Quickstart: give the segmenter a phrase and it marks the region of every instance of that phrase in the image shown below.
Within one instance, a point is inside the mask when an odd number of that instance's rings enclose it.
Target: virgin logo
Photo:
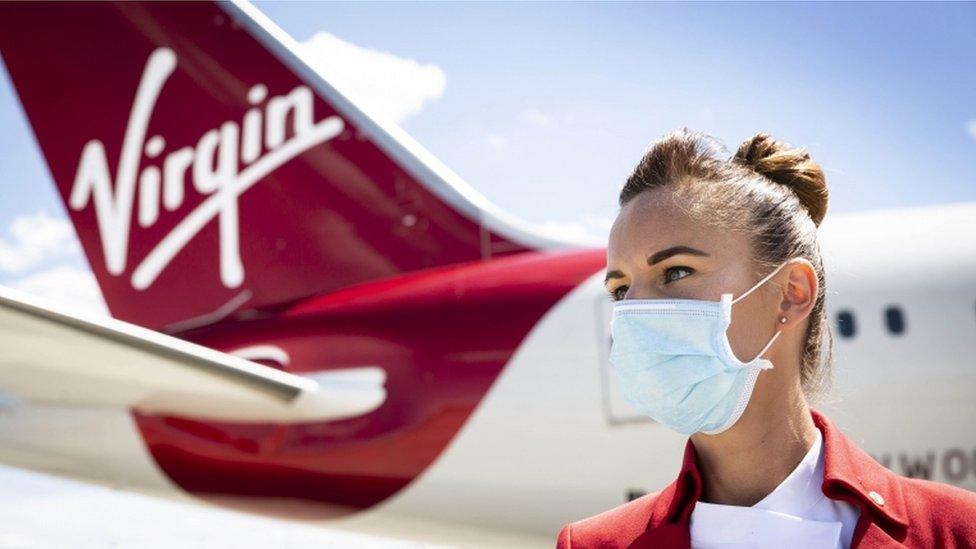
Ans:
[[[190,176],[193,188],[206,198],[175,225],[132,271],[131,285],[139,291],[148,288],[185,245],[216,217],[219,233],[219,261],[221,282],[228,288],[240,287],[244,278],[239,245],[238,197],[269,173],[301,153],[340,134],[345,125],[339,116],[330,116],[317,123],[313,122],[313,94],[307,86],[297,86],[289,94],[267,98],[267,88],[260,84],[253,86],[246,96],[250,105],[241,122],[229,121],[204,133],[194,147],[187,146],[169,152],[159,161],[143,166],[143,157],[156,160],[166,147],[165,139],[157,134],[146,140],[147,127],[163,85],[176,68],[176,54],[168,48],[158,48],[150,56],[144,69],[126,127],[114,181],[110,172],[103,143],[94,138],[83,149],[68,204],[75,211],[93,204],[107,269],[112,275],[120,275],[126,270],[128,245],[138,185],[138,225],[144,228],[152,227],[159,220],[160,206],[172,212],[183,204],[186,178]],[[293,120],[294,135],[286,139],[286,123],[289,117]]]

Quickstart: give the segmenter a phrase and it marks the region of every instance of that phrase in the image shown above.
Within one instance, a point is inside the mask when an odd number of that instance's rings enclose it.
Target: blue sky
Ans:
[[[365,78],[360,84],[390,96],[414,98],[392,116],[406,131],[500,208],[546,229],[603,235],[616,211],[616,195],[626,176],[650,141],[682,125],[712,134],[733,149],[757,130],[808,149],[827,172],[833,212],[976,200],[976,32],[976,4],[692,3],[355,3],[257,2],[258,7],[296,39],[313,47],[323,32],[351,48],[411,65],[396,81]],[[5,74],[0,79],[0,162],[4,200],[0,202],[0,251],[17,261],[0,261],[0,282],[41,292],[63,277],[32,285],[21,282],[54,269],[86,270],[69,232],[50,221],[66,218]],[[334,48],[318,52],[328,61]]]
[[[532,221],[572,220],[586,213],[611,214],[618,188],[648,142],[681,124],[711,133],[731,147],[758,130],[807,148],[827,169],[837,212],[976,198],[976,180],[969,169],[976,158],[976,138],[966,131],[968,121],[976,118],[976,4],[890,4],[546,4],[314,4],[287,2],[258,5],[299,41],[324,29],[357,44],[436,64],[448,75],[444,96],[403,124],[407,131],[501,207]],[[547,131],[523,124],[519,113],[536,108],[554,121]],[[507,137],[508,149],[495,152],[484,145],[486,133]],[[540,212],[537,197],[546,195],[551,208]]]

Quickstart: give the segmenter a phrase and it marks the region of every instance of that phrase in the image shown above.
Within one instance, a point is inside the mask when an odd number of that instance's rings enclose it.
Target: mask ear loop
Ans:
[[[771,346],[776,339],[782,332],[779,328],[776,332],[764,347],[750,363],[754,362],[762,357],[765,353]],[[772,362],[766,359],[766,363],[762,366],[759,367],[762,369],[768,369],[773,367]]]
[[[779,266],[748,290],[736,298],[732,300],[731,304],[735,304],[738,301],[744,298],[756,289],[760,287],[767,281],[780,271],[779,270],[789,262],[788,260]]]
[[[787,260],[766,276],[751,288],[736,298],[732,300],[732,304],[746,297],[750,293],[759,287],[779,272],[779,270],[789,262],[789,260]],[[754,362],[764,354],[775,341],[782,332],[779,328],[776,332],[764,347],[750,363]],[[773,367],[772,363],[767,360],[765,365],[760,368],[764,369],[768,369]]]

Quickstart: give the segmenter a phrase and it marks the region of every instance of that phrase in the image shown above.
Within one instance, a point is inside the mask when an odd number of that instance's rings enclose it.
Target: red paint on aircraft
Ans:
[[[225,351],[253,345],[275,345],[290,355],[288,371],[297,373],[375,365],[386,371],[387,400],[375,411],[347,420],[289,425],[224,423],[135,413],[136,421],[157,463],[179,485],[190,492],[297,498],[355,508],[371,506],[402,489],[430,465],[456,434],[534,326],[566,294],[605,265],[604,249],[552,253],[530,252],[488,262],[452,266],[359,285],[308,300],[275,318],[227,323],[186,334],[187,339]]]

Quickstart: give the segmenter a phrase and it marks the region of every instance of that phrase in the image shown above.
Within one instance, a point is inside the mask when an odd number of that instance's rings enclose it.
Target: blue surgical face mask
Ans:
[[[773,277],[788,262],[784,263],[734,300],[730,292],[722,295],[720,301],[685,299],[635,299],[614,301],[611,325],[611,347],[609,360],[616,372],[625,399],[635,409],[677,432],[688,435],[697,432],[717,434],[731,427],[745,410],[759,372],[774,366],[769,360],[761,358],[782,331],[777,331],[755,358],[743,363],[733,354],[726,332],[731,322],[731,306]]]

